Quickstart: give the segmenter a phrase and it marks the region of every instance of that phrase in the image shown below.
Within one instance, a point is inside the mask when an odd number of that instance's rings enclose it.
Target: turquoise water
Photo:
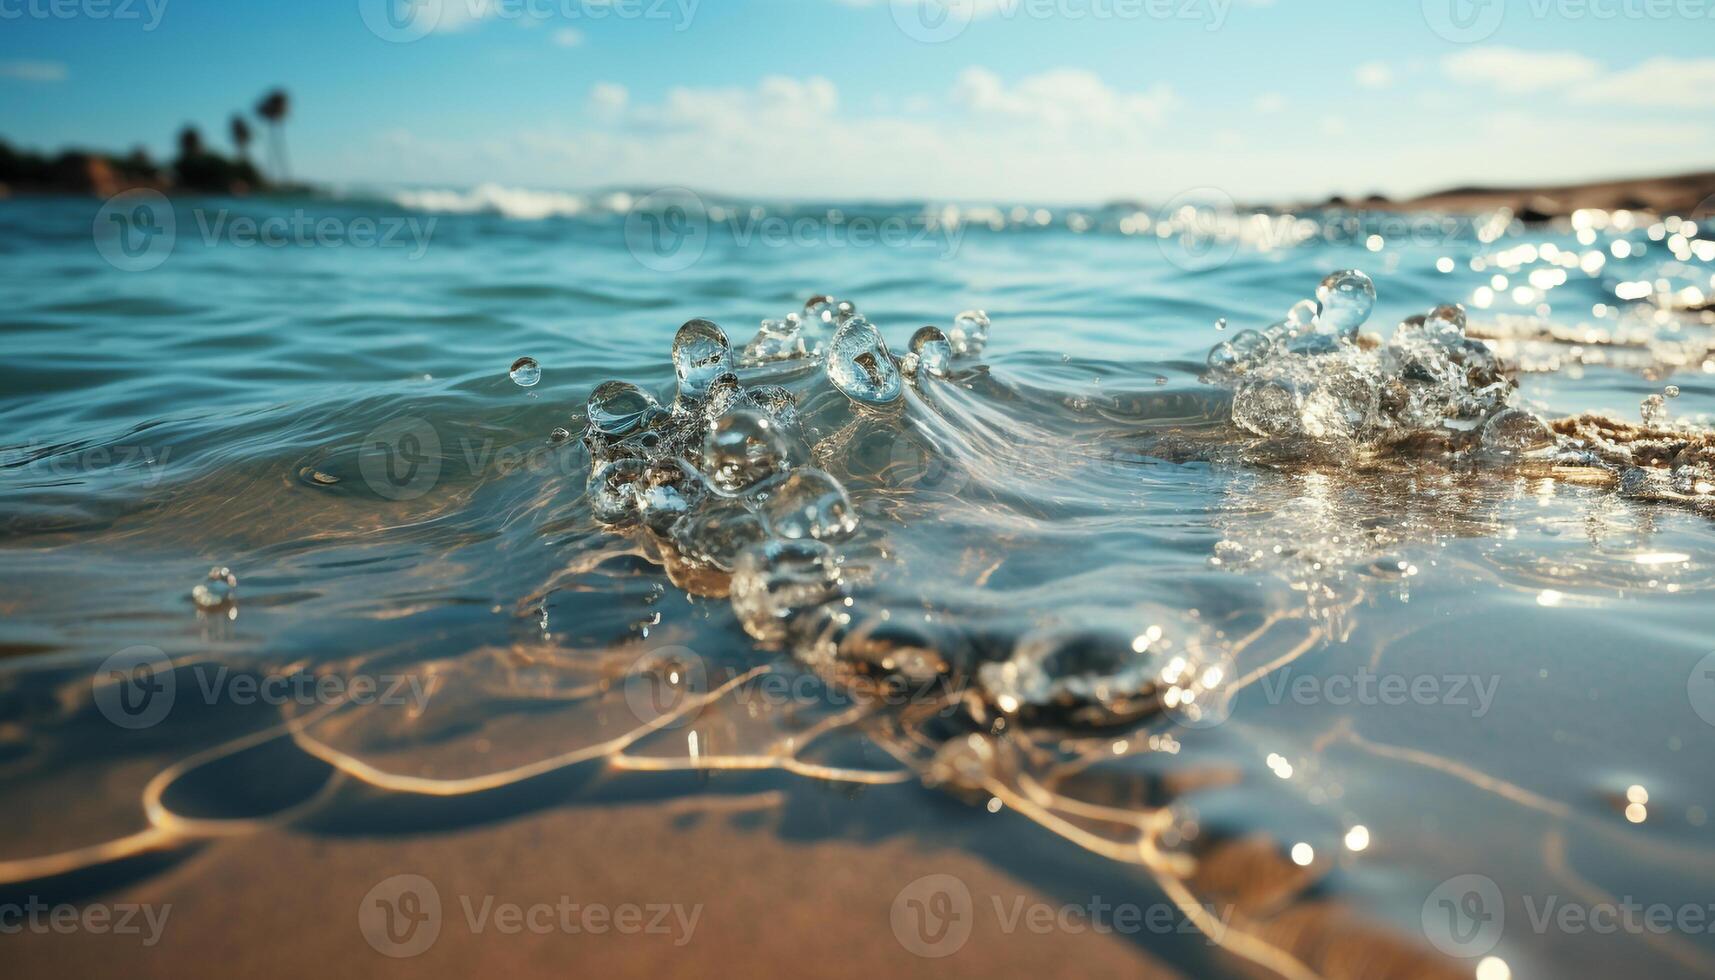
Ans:
[[[635,211],[630,200],[491,196],[176,203],[169,253],[117,251],[98,201],[0,201],[4,357],[0,359],[0,777],[22,810],[0,853],[8,895],[48,886],[79,899],[140,887],[137,854],[172,857],[252,821],[316,832],[394,833],[368,809],[376,793],[452,826],[585,799],[554,775],[593,766],[642,786],[671,769],[730,770],[795,795],[827,783],[894,795],[852,832],[821,806],[797,834],[896,834],[951,846],[995,812],[1014,816],[985,855],[1058,895],[1088,897],[1091,854],[1128,890],[1231,914],[1241,936],[1205,949],[1134,940],[1190,972],[1350,973],[1365,955],[1467,975],[1550,976],[1574,967],[1696,975],[1715,965],[1707,931],[1533,927],[1543,904],[1706,906],[1715,684],[1708,675],[1715,562],[1706,472],[1686,470],[1671,492],[1640,493],[1610,461],[1408,448],[1402,438],[1263,438],[1232,423],[1233,385],[1205,379],[1210,346],[1281,320],[1333,270],[1364,269],[1378,296],[1365,330],[1386,342],[1401,319],[1455,301],[1519,383],[1507,402],[1548,420],[1590,411],[1633,424],[1653,394],[1686,439],[1707,428],[1715,403],[1710,314],[1693,311],[1715,291],[1711,229],[1603,213],[1545,228],[1434,216],[1239,220],[1196,210],[708,205]],[[801,450],[847,492],[858,529],[839,548],[847,622],[821,646],[754,640],[734,612],[726,570],[592,517],[584,405],[600,382],[629,380],[672,406],[674,331],[694,316],[719,323],[735,346],[821,292],[854,302],[897,356],[917,329],[980,308],[993,320],[987,347],[879,409],[846,400],[813,357],[737,371],[743,384],[782,383],[803,417]],[[1125,669],[1091,674],[1095,693],[1028,692],[1114,659],[1185,683],[1123,692]],[[233,675],[276,680],[272,696],[245,697]],[[528,388],[508,374],[527,355],[541,370]],[[1475,893],[1481,916],[1442,930]],[[253,243],[245,217],[284,236]]]

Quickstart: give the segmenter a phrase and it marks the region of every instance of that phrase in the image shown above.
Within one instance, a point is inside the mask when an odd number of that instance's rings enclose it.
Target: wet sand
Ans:
[[[993,902],[1065,904],[970,854],[897,838],[881,841],[780,839],[784,794],[767,791],[746,796],[543,811],[491,824],[441,833],[397,836],[324,836],[279,829],[210,844],[164,872],[100,896],[101,902],[171,905],[158,945],[144,949],[140,936],[20,934],[3,939],[10,976],[142,977],[607,976],[792,976],[845,977],[973,975],[1180,977],[1129,938],[1085,932],[1002,930]],[[645,922],[659,905],[703,906],[682,946],[684,919],[668,918],[663,932],[630,935],[500,934],[492,924],[473,934],[460,896],[479,909],[484,897],[525,907],[558,901],[645,906]],[[971,937],[948,958],[914,956],[897,941],[889,917],[899,889],[927,874],[952,874],[967,884],[973,899]],[[391,959],[372,948],[359,929],[358,909],[372,888],[393,875],[427,875],[441,896],[441,931],[430,948],[411,958]],[[1141,901],[1110,893],[1110,901]]]

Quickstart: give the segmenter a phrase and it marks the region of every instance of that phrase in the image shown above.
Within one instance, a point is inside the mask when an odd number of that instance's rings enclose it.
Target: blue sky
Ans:
[[[0,0],[0,138],[37,148],[145,146],[165,157],[178,127],[192,121],[223,143],[226,118],[276,84],[288,88],[296,104],[287,134],[297,175],[334,183],[561,188],[679,184],[720,192],[783,197],[1013,199],[1053,202],[1167,197],[1196,186],[1215,186],[1241,199],[1416,191],[1463,183],[1570,179],[1715,168],[1715,0],[1482,0],[1461,9],[1480,38],[1449,40],[1448,0],[1349,3],[1267,0],[418,0],[443,6],[394,8],[408,41],[388,42],[382,0]],[[962,3],[937,42],[912,4]]]

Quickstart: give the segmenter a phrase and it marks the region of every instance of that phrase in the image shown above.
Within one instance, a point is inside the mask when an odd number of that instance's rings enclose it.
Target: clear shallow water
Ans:
[[[667,273],[607,209],[534,220],[331,202],[209,202],[205,212],[436,221],[427,248],[247,247],[196,240],[197,216],[182,206],[175,252],[150,272],[116,270],[91,244],[92,202],[0,203],[6,278],[0,573],[5,583],[0,742],[9,798],[30,801],[0,851],[7,889],[96,894],[137,880],[136,853],[172,856],[208,837],[262,824],[389,834],[402,812],[439,827],[576,802],[589,792],[560,778],[589,768],[643,783],[684,767],[741,772],[794,793],[825,782],[901,794],[899,828],[939,844],[1003,813],[1016,869],[1059,895],[1089,897],[1087,855],[1118,868],[1128,889],[1229,915],[1221,949],[1166,952],[1189,969],[1364,974],[1376,963],[1469,975],[1488,956],[1522,977],[1628,965],[1666,974],[1709,972],[1715,951],[1706,933],[1535,928],[1543,905],[1705,904],[1715,692],[1705,688],[1715,536],[1698,507],[1637,501],[1575,474],[1502,461],[1260,444],[1229,422],[1229,395],[1201,378],[1211,344],[1280,319],[1332,269],[1363,268],[1376,280],[1375,332],[1443,301],[1470,305],[1471,332],[1527,367],[1512,401],[1550,417],[1594,410],[1635,422],[1642,399],[1677,384],[1669,412],[1694,422],[1715,410],[1707,321],[1620,294],[1711,292],[1711,261],[1667,232],[1459,225],[1397,245],[1357,232],[1234,225],[1232,238],[1159,240],[1124,209],[938,229],[914,246],[744,243],[717,221],[699,262]],[[673,332],[694,315],[721,323],[735,343],[824,290],[855,302],[898,354],[918,327],[979,307],[994,318],[988,347],[947,379],[910,386],[894,413],[853,411],[817,368],[740,372],[785,383],[812,421],[814,460],[846,485],[860,524],[845,553],[857,634],[840,652],[994,662],[1047,636],[1137,639],[1150,668],[1186,653],[1218,711],[1152,710],[1099,731],[958,709],[995,700],[963,672],[884,696],[832,665],[757,647],[734,615],[722,575],[677,564],[643,537],[611,534],[590,513],[583,405],[601,381],[628,379],[671,404]],[[1507,926],[1449,950],[1434,926],[1444,883],[1473,873],[1496,884]],[[112,721],[122,683],[153,650],[174,663],[170,709],[136,730]],[[211,677],[328,676],[329,692],[248,703]],[[211,566],[231,567],[237,599],[191,598]],[[508,375],[522,355],[539,361],[541,379],[526,389]],[[396,686],[394,699],[355,697],[355,677]],[[373,794],[397,799],[387,822],[372,816]],[[800,833],[845,833],[827,816]]]

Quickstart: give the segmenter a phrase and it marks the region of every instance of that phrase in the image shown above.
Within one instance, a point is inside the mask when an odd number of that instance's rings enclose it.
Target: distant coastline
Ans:
[[[180,133],[180,154],[170,163],[156,163],[140,148],[128,154],[70,149],[51,154],[15,148],[0,137],[0,199],[15,195],[66,194],[105,197],[138,188],[235,196],[255,194],[298,194],[314,191],[313,185],[270,179],[241,150],[238,156],[226,156],[205,148],[194,128]],[[1252,204],[1255,210],[1289,212],[1335,208],[1376,211],[1414,211],[1481,212],[1506,208],[1527,224],[1565,217],[1580,209],[1633,210],[1701,218],[1715,216],[1715,170],[1676,175],[1611,179],[1553,185],[1461,186],[1403,199],[1377,194],[1357,199],[1335,196],[1315,202],[1288,205]]]
[[[1357,202],[1334,197],[1311,207],[1358,207],[1371,210],[1479,212],[1505,208],[1527,223],[1564,217],[1579,209],[1632,210],[1697,217],[1715,215],[1715,170],[1680,175],[1615,179],[1553,185],[1465,186],[1397,200],[1378,195]]]
[[[169,163],[156,163],[141,146],[125,154],[69,148],[53,154],[14,147],[0,137],[0,199],[16,194],[69,194],[107,197],[133,189],[172,190],[238,196],[261,192],[291,192],[305,189],[289,181],[283,126],[292,105],[287,91],[277,88],[266,93],[254,107],[254,120],[236,112],[227,121],[227,133],[235,152],[229,157],[210,148],[196,125],[185,125],[177,135],[177,156]],[[271,178],[249,156],[253,140],[252,121],[267,125]]]

